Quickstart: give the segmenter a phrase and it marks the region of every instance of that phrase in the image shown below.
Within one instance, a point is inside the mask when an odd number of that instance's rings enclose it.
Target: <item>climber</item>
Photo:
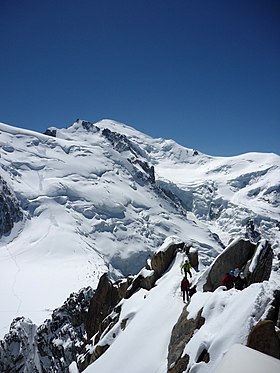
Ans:
[[[232,271],[230,271],[227,273],[226,274],[221,282],[221,285],[226,287],[227,289],[228,290],[232,288],[233,288],[234,284],[234,272]]]
[[[191,278],[192,276],[191,271],[190,271],[192,267],[190,263],[188,258],[187,258],[181,268],[181,272],[183,273],[183,270],[186,278],[188,273],[189,274]]]
[[[183,301],[185,302],[185,298],[186,298],[188,302],[189,300],[189,292],[190,284],[186,276],[182,279],[181,284],[181,289],[183,297]]]
[[[238,290],[242,290],[247,287],[247,281],[245,277],[243,272],[240,272],[236,278],[235,281],[235,288]]]

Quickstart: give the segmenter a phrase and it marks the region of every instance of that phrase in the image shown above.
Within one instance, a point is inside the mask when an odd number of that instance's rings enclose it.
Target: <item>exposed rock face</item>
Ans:
[[[110,142],[116,151],[120,153],[125,152],[129,152],[130,156],[128,158],[129,162],[131,162],[134,166],[136,174],[140,179],[147,180],[154,185],[155,181],[155,177],[154,166],[150,166],[146,159],[146,155],[142,149],[136,144],[130,140],[124,135],[116,132],[114,132],[107,128],[102,130],[102,135],[106,137]]]
[[[57,133],[57,130],[54,128],[49,128],[42,134],[44,134],[51,137],[56,137]]]
[[[236,268],[241,268],[245,266],[247,262],[251,259],[256,249],[256,245],[247,240],[240,239],[240,240],[232,242],[216,259],[213,263],[209,271],[206,283],[204,284],[203,289],[205,291],[214,291],[218,287],[219,287],[224,276],[229,270]]]
[[[51,319],[46,320],[38,329],[30,320],[23,318],[16,318],[11,325],[9,332],[0,343],[0,372],[7,372],[28,373],[39,372],[43,373],[56,372],[67,372],[68,366],[74,361],[76,361],[86,340],[85,324],[90,300],[93,295],[93,290],[89,287],[81,290],[79,293],[72,293],[63,306],[55,310],[52,315]]]
[[[264,353],[274,357],[280,359],[280,341],[278,336],[275,330],[275,326],[272,320],[265,320],[258,322],[255,326],[251,331],[248,337],[247,346]]]
[[[3,235],[8,234],[11,230],[16,222],[22,220],[23,216],[19,203],[14,195],[3,178],[0,175],[0,237]]]
[[[275,326],[279,329],[280,327],[280,290],[276,290],[274,294],[274,300],[272,303],[270,308],[267,313],[266,318],[266,319],[271,320],[273,321]],[[280,335],[279,336],[280,338]]]
[[[182,249],[184,245],[183,241],[182,243],[174,244],[170,245],[165,251],[160,251],[155,254],[152,258],[150,262],[148,270],[150,270],[150,274],[145,276],[140,273],[133,281],[131,285],[128,289],[126,293],[125,298],[129,298],[138,288],[143,288],[149,290],[154,286],[156,281],[161,277],[171,264],[175,257],[178,249]]]
[[[261,282],[269,279],[271,273],[273,256],[273,251],[270,244],[266,241],[263,243],[261,243],[259,248],[260,250],[258,257],[256,259],[256,263],[255,268],[254,268],[252,273],[249,273],[248,283],[250,284],[258,282]]]
[[[81,351],[81,349],[87,338],[85,328],[85,323],[87,319],[89,303],[94,293],[91,287],[87,288],[83,289],[78,293],[72,293],[63,305],[52,313],[52,317],[50,320],[46,320],[38,329],[36,337],[36,340],[42,368],[43,368],[43,372],[56,371],[61,372],[65,371],[72,362],[77,360],[77,358]]]
[[[94,295],[91,300],[89,307],[86,323],[86,330],[88,339],[92,338],[97,332],[102,332],[107,326],[100,329],[103,320],[112,312],[114,308],[124,296],[128,286],[128,281],[114,283],[109,279],[106,273],[101,276],[99,283]],[[98,339],[97,336],[96,343]]]
[[[151,266],[155,273],[158,278],[162,276],[162,275],[168,268],[172,262],[176,255],[176,253],[178,249],[182,249],[184,245],[183,241],[182,243],[174,244],[170,245],[165,251],[160,251],[158,252],[152,257],[151,262]]]
[[[253,220],[250,219],[247,223],[246,228],[246,238],[248,238],[251,242],[256,243],[261,239],[261,235],[260,234],[255,228],[255,226]]]
[[[201,315],[202,314],[202,310],[198,313],[196,319],[188,319],[187,307],[185,307],[182,312],[177,322],[173,328],[168,350],[168,373],[181,373],[185,371],[187,367],[189,360],[189,356],[187,355],[182,356],[185,347],[192,337],[195,331],[201,327],[204,324],[205,320]]]
[[[87,343],[85,344],[78,360],[78,367],[81,372],[89,365],[102,355],[110,346],[108,345],[97,345],[103,332],[108,333],[111,329],[119,320],[121,310],[121,306],[116,306],[124,296],[131,281],[130,277],[122,281],[113,282],[109,279],[107,274],[105,272],[100,279],[95,293],[90,303],[86,324],[87,336]]]
[[[82,120],[83,121],[77,120],[77,122],[81,123],[82,126],[86,131],[90,132],[95,131],[93,132],[98,131],[99,131],[99,128],[97,127],[93,124],[91,122]]]
[[[25,373],[38,371],[37,369],[40,365],[39,361],[36,359],[37,355],[37,350],[34,341],[34,335],[36,332],[36,327],[31,320],[22,317],[14,319],[10,327],[9,333],[5,335],[4,339],[0,343],[0,372],[12,372]]]
[[[280,359],[280,335],[279,331],[280,321],[280,290],[276,290],[274,294],[274,300],[271,305],[266,315],[266,319],[259,322],[253,327],[248,337],[247,346],[272,356],[276,358]]]
[[[198,270],[199,262],[198,251],[193,249],[192,249],[188,252],[188,256],[191,266],[196,270]]]

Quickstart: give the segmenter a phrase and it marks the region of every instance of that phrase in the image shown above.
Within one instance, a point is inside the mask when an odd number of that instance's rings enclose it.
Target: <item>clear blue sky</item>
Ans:
[[[0,121],[16,126],[43,132],[48,126],[67,127],[78,118],[94,122],[104,118],[111,118],[127,124],[154,137],[171,138],[185,146],[197,149],[211,155],[234,155],[250,151],[273,152],[280,154],[280,0],[54,0],[0,0]]]

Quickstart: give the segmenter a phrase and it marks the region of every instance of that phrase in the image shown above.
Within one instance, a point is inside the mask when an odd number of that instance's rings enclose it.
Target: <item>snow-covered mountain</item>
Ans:
[[[88,286],[95,289],[101,276],[107,271],[112,281],[139,272],[146,262],[169,239],[184,242],[198,251],[201,273],[194,275],[198,285],[201,274],[234,238],[245,237],[256,243],[260,238],[270,241],[274,251],[273,270],[268,285],[252,285],[246,290],[252,306],[261,293],[272,294],[279,284],[279,252],[280,159],[279,155],[252,153],[231,157],[211,157],[196,150],[184,148],[171,140],[154,139],[127,126],[111,120],[104,120],[94,124],[86,121],[78,120],[67,129],[50,128],[43,134],[0,124],[0,186],[2,191],[0,202],[0,267],[1,285],[1,338],[7,333],[13,317],[25,316],[39,326],[73,292]],[[126,314],[135,314],[136,326],[125,339],[125,334],[98,360],[91,366],[94,372],[110,372],[109,360],[113,363],[117,357],[113,348],[130,351],[131,361],[118,372],[165,372],[168,342],[172,328],[183,309],[179,286],[182,255],[177,255],[171,269],[159,281],[158,286],[148,292],[141,290],[126,303]],[[138,360],[149,362],[150,370],[133,369],[133,353],[128,349],[136,332],[140,336],[134,351],[141,349],[140,344],[153,345],[162,341],[155,358],[140,354]],[[203,292],[195,298],[201,307],[210,302],[229,303],[226,294],[217,290],[213,293]],[[160,322],[155,330],[139,333],[148,318]],[[249,307],[239,318],[245,319],[253,309]],[[262,316],[273,296],[269,297],[262,309]],[[248,328],[242,326],[245,336],[236,342],[243,342]],[[228,340],[227,347],[237,340],[233,338]],[[231,298],[242,299],[236,293]],[[198,307],[192,300],[190,307]],[[156,332],[162,326],[161,333]]]

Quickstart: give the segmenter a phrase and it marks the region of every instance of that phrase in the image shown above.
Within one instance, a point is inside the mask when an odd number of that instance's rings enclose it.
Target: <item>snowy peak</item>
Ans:
[[[7,301],[1,327],[2,333],[6,332],[13,317],[24,315],[39,324],[48,314],[47,309],[53,309],[61,305],[70,293],[88,285],[95,286],[103,273],[109,270],[113,277],[136,272],[143,266],[148,255],[152,254],[168,236],[175,235],[186,241],[190,240],[197,243],[205,253],[203,260],[207,261],[207,254],[210,246],[216,255],[222,247],[207,228],[186,218],[186,211],[172,195],[167,195],[155,182],[156,177],[151,155],[143,147],[145,135],[134,135],[117,132],[110,128],[84,123],[77,122],[67,129],[50,129],[55,132],[56,137],[18,129],[5,125],[0,125],[0,142],[1,148],[0,175],[16,197],[23,217],[8,235],[2,237],[0,243],[1,274],[3,281],[7,282]],[[34,278],[36,278],[37,296],[31,299],[26,290],[34,285]],[[123,131],[127,131],[127,127],[121,127]],[[56,286],[63,282],[64,286]]]

